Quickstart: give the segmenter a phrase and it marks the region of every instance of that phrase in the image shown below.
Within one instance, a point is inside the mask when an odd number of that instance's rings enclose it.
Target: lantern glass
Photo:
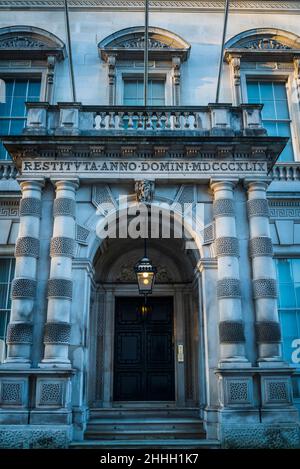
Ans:
[[[156,268],[152,266],[151,262],[146,256],[139,261],[135,267],[135,271],[137,276],[137,280],[140,294],[151,294],[155,279]]]

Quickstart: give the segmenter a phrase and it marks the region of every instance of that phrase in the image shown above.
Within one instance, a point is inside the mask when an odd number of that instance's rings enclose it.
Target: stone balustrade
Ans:
[[[300,181],[300,162],[287,162],[285,163],[278,163],[273,167],[271,172],[273,181]]]
[[[60,103],[53,105],[43,102],[27,103],[28,113],[25,133],[35,134],[70,135],[94,135],[111,133],[135,132],[194,132],[190,135],[217,136],[266,135],[266,131],[262,126],[261,112],[262,104],[244,104],[236,108],[230,104],[210,104],[206,106],[169,106],[151,106],[147,107],[139,106],[86,106],[79,103]]]
[[[3,179],[7,179],[5,180],[12,179],[16,179],[17,175],[18,177],[18,172],[16,168],[14,163],[11,161],[0,161],[0,180]]]

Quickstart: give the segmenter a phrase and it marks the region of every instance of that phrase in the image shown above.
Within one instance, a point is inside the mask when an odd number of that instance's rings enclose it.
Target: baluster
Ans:
[[[163,113],[161,113],[160,121],[161,125],[161,128],[164,129],[166,128],[167,119],[164,111]]]
[[[146,129],[148,129],[148,130],[152,128],[151,117],[149,112],[146,112]]]
[[[168,111],[165,116],[165,128],[167,129],[171,129],[171,113]]]
[[[189,129],[190,126],[189,117],[190,116],[189,112],[184,112],[183,117],[184,115],[184,128]]]
[[[143,114],[142,112],[138,112],[137,128],[139,129],[143,129],[144,127],[144,123]]]
[[[158,111],[156,115],[157,115],[156,129],[160,129],[162,128],[162,124],[161,120],[162,114],[159,112]]]
[[[174,125],[175,129],[180,129],[181,125],[180,124],[180,114],[179,112],[175,112],[174,115]]]
[[[157,127],[158,120],[157,115],[155,112],[152,115],[151,121],[152,125],[152,128],[155,130]]]
[[[134,127],[133,117],[133,113],[131,112],[129,112],[128,115],[128,129],[133,129]]]
[[[94,126],[95,130],[100,130],[101,122],[102,118],[101,120],[101,115],[99,113],[95,113],[94,118]]]
[[[115,127],[115,114],[114,112],[110,112],[109,115],[109,128],[114,129]]]

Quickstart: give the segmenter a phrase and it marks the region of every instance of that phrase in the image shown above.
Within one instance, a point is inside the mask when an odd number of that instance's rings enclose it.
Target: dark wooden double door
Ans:
[[[114,366],[114,401],[165,401],[174,400],[174,356],[173,333],[173,297],[148,298],[147,304],[152,310],[145,315],[141,314],[140,308],[143,304],[143,298],[136,298],[120,297],[116,299]]]

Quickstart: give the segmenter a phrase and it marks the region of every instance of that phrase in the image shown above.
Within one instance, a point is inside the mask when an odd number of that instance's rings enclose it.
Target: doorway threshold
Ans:
[[[113,408],[176,408],[176,402],[174,401],[115,401],[111,404]]]

